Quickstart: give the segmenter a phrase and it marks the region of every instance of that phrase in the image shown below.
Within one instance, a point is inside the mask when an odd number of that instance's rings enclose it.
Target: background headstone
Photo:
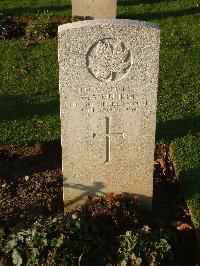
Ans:
[[[89,17],[95,19],[114,19],[116,18],[117,10],[117,0],[72,0],[72,16],[87,17]]]
[[[62,165],[64,180],[64,200],[65,208],[74,208],[80,204],[91,194],[102,194],[110,192],[121,193],[125,192],[131,195],[138,195],[149,208],[151,204],[153,187],[153,177],[156,113],[157,83],[158,75],[160,30],[156,25],[143,22],[127,20],[92,20],[63,25],[59,27],[59,57],[60,79],[61,123],[62,155]]]

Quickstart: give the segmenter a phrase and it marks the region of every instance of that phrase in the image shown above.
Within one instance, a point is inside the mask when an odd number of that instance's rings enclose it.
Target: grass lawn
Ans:
[[[27,47],[23,41],[19,40],[20,41],[2,41],[0,47],[2,56],[1,57],[1,74],[0,107],[0,142],[18,144],[27,144],[31,143],[57,139],[60,137],[59,112],[58,76],[57,55],[57,42],[54,40],[48,40],[42,44],[38,44],[30,43]]]
[[[18,1],[14,0],[1,0],[0,3],[0,12],[4,14],[4,15],[21,16],[35,16],[38,12],[42,12],[47,11],[55,15],[63,16],[66,15],[70,15],[71,13],[71,1],[69,0],[58,0],[60,1],[52,0],[22,0]]]
[[[157,122],[157,142],[170,143],[174,160],[180,176],[188,205],[192,213],[193,221],[198,231],[200,237],[200,110],[199,76],[200,40],[200,33],[199,28],[200,14],[197,0],[168,1],[150,0],[118,0],[118,17],[151,21],[157,23],[161,26],[161,43]],[[24,40],[12,41],[2,40],[0,46],[1,54],[0,63],[1,77],[0,100],[0,143],[25,144],[54,140],[60,138],[59,106],[57,53],[57,40],[47,40],[43,43],[31,43],[27,46]],[[26,16],[35,16],[38,10],[42,12],[46,10],[57,16],[71,15],[70,0],[51,1],[33,0],[12,1],[0,0],[0,12],[5,15]]]

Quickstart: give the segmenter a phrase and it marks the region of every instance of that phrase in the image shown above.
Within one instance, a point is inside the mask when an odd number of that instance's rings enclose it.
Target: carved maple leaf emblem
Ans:
[[[118,41],[114,39],[105,39],[100,41],[99,41],[93,45],[88,54],[88,61],[87,65],[88,69],[93,76],[102,81],[114,81],[120,79],[127,73],[131,66],[131,53],[129,49],[127,49],[123,43]]]

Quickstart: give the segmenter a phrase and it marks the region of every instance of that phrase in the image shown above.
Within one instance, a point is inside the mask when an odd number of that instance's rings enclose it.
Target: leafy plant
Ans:
[[[32,226],[22,230],[5,238],[4,233],[0,231],[0,251],[11,260],[15,266],[26,265],[50,265],[55,266],[60,265],[81,266],[94,265],[98,266],[119,265],[124,266],[135,265],[133,266],[146,265],[152,266],[161,265],[166,258],[167,263],[173,259],[172,252],[172,238],[168,231],[160,230],[153,230],[146,226],[141,227],[138,221],[140,217],[139,201],[127,200],[122,195],[108,194],[103,197],[91,197],[85,206],[79,212],[70,214],[66,216],[61,215],[54,218],[49,218],[45,221],[39,220],[35,222]],[[128,231],[122,230],[122,224],[123,218],[128,229],[132,222],[132,231]],[[130,220],[126,220],[126,215],[131,215]]]
[[[21,231],[16,234],[12,234],[5,242],[1,249],[4,254],[12,258],[13,265],[19,266],[23,264],[26,265],[40,265],[41,260],[51,261],[51,265],[58,265],[58,262],[67,263],[70,265],[77,265],[77,262],[82,253],[84,249],[84,244],[80,238],[80,219],[75,216],[70,216],[68,219],[59,217],[52,219],[48,219],[44,224],[39,221],[34,224],[33,227],[26,230]]]
[[[4,258],[2,255],[1,249],[2,249],[4,241],[5,235],[4,230],[0,228],[0,265],[5,265],[3,264]]]
[[[5,235],[4,231],[0,228],[0,250],[1,248],[2,247],[5,236]]]
[[[152,231],[148,226],[145,226],[135,232],[127,231],[125,235],[121,236],[119,252],[118,255],[121,260],[121,265],[133,265],[137,266],[142,265],[150,265],[148,266],[162,265],[163,260],[166,259],[171,262],[173,259],[172,246],[168,243],[172,242],[172,237],[167,231],[161,230]]]
[[[26,34],[29,38],[32,37],[50,37],[55,35],[57,31],[57,27],[55,23],[52,22],[51,17],[48,12],[43,12],[45,13],[38,13],[35,20],[32,21],[26,28]]]

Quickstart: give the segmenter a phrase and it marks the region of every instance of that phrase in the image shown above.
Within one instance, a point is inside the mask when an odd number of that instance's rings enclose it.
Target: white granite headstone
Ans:
[[[89,17],[95,19],[114,19],[116,18],[117,10],[117,0],[72,0],[72,16],[87,17]]]
[[[155,143],[156,107],[159,60],[159,51],[160,31],[158,26],[149,23],[129,20],[91,20],[59,26],[59,55],[61,118],[62,166],[64,181],[64,201],[65,207],[70,209],[75,208],[85,201],[88,195],[101,194],[112,192],[117,193],[126,193],[130,195],[138,195],[149,208],[151,206],[153,187],[154,147]]]

